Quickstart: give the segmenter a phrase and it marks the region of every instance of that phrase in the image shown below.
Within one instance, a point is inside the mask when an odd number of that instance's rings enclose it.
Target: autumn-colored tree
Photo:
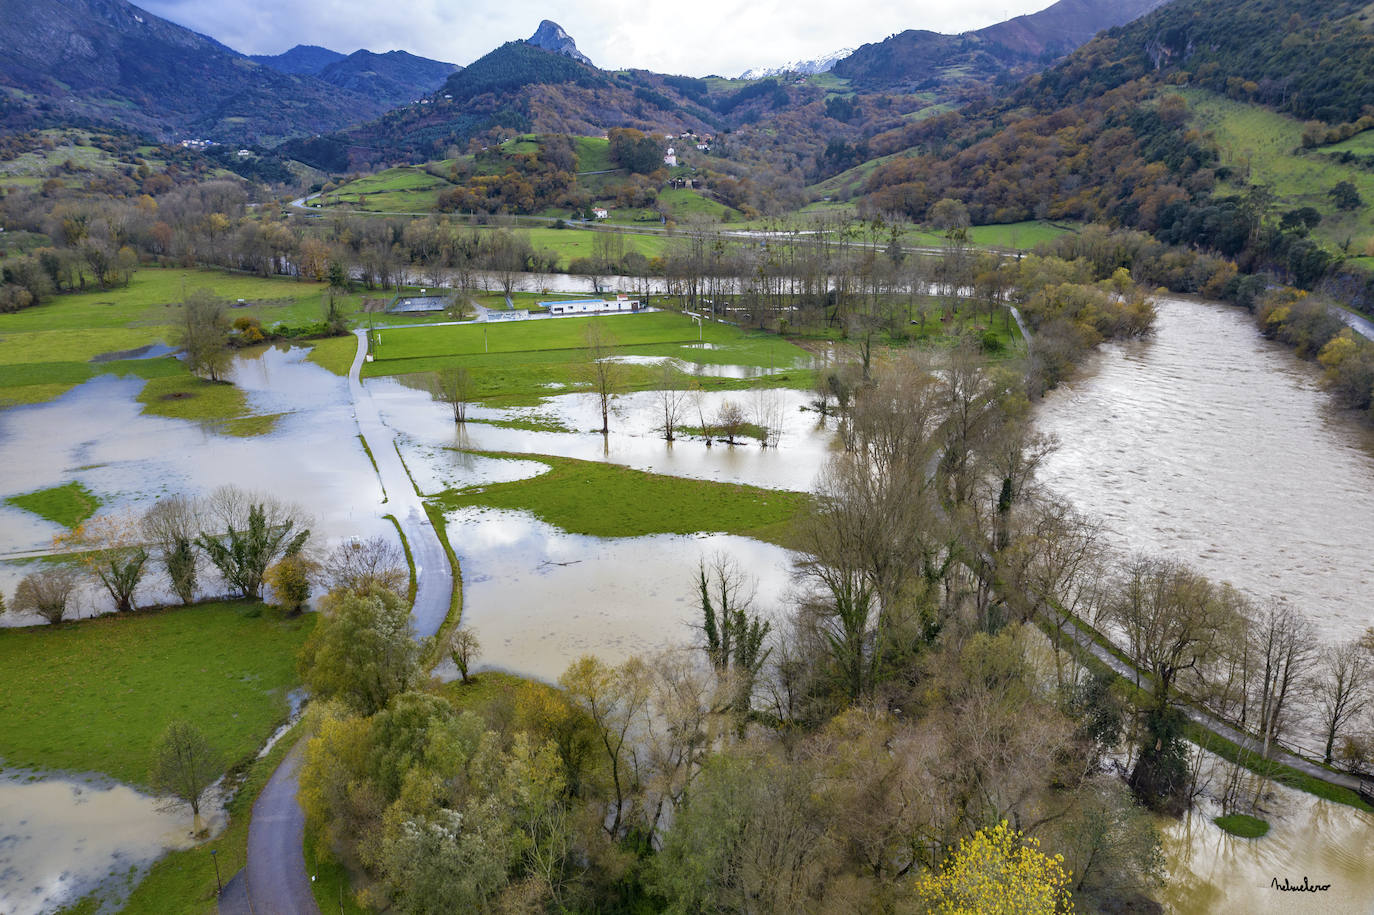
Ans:
[[[1004,820],[994,827],[978,830],[971,839],[964,839],[938,872],[926,872],[913,882],[913,893],[929,913],[941,915],[1050,915],[1074,911],[1069,891],[1070,879],[1060,855],[1049,856],[1040,851],[1038,839],[1025,837]]]
[[[57,538],[60,544],[73,547],[80,551],[81,562],[94,574],[109,594],[118,612],[127,612],[134,609],[134,595],[144,573],[149,555],[142,541],[142,530],[139,519],[130,513],[104,515],[86,521],[68,534]]]

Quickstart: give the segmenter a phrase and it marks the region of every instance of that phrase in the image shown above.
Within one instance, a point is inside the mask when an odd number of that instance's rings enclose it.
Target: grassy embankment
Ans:
[[[591,321],[600,321],[617,339],[616,355],[671,357],[702,364],[735,364],[765,368],[771,365],[788,371],[768,377],[772,386],[810,386],[810,370],[789,368],[807,357],[801,349],[773,334],[745,331],[729,325],[706,323],[699,336],[714,349],[699,348],[698,329],[690,318],[676,313],[660,312],[593,318],[569,318],[545,321],[389,329],[382,331],[373,361],[364,367],[365,377],[433,372],[447,365],[465,365],[473,376],[476,399],[503,406],[532,403],[559,390],[576,390],[584,386],[581,374],[586,363],[585,329]],[[656,365],[623,365],[627,389],[651,389],[661,381],[662,370]],[[696,377],[703,388],[726,389],[757,386],[748,380]]]
[[[1335,150],[1359,148],[1372,142],[1361,135],[1334,146],[1308,150],[1301,150],[1302,122],[1259,106],[1236,101],[1202,89],[1176,90],[1187,100],[1193,124],[1212,133],[1222,150],[1221,163],[1236,169],[1241,180],[1272,188],[1279,211],[1310,206],[1322,214],[1322,221],[1311,234],[1331,250],[1339,250],[1349,240],[1351,255],[1363,254],[1374,238],[1374,172],[1335,161],[1325,153]],[[1355,186],[1366,205],[1347,211],[1338,210],[1328,192],[1340,181],[1349,181]],[[1217,195],[1236,193],[1238,187],[1218,184]]]
[[[246,299],[247,306],[232,309],[231,316],[254,315],[266,326],[279,322],[297,326],[320,320],[323,284],[229,274],[211,270],[144,269],[137,271],[128,287],[57,296],[41,305],[0,316],[0,406],[48,401],[101,374],[140,377],[148,381],[138,397],[145,413],[208,422],[227,434],[255,434],[270,428],[272,417],[252,413],[242,392],[232,385],[211,383],[192,376],[180,361],[170,356],[148,359],[113,358],[109,361],[91,361],[168,341],[174,337],[175,305],[195,289],[209,289],[228,300]]]
[[[671,533],[685,534],[706,531],[730,533],[787,545],[790,524],[807,500],[805,494],[649,473],[613,464],[542,455],[492,455],[537,461],[551,467],[550,471],[529,479],[445,492],[430,500],[446,511],[472,506],[528,511],[569,533],[619,538]]]

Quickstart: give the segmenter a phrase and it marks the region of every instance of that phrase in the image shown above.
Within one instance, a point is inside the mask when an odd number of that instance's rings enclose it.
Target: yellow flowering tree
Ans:
[[[914,887],[915,895],[926,911],[935,915],[1051,915],[1058,912],[1072,912],[1073,907],[1068,888],[1070,881],[1061,855],[1049,856],[1041,852],[1036,838],[1025,838],[1004,820],[995,827],[978,831],[971,839],[961,840],[959,849],[948,858],[939,872],[927,872],[917,879]]]

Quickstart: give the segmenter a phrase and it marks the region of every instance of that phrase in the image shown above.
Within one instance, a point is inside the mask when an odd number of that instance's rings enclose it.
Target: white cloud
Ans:
[[[346,53],[364,47],[377,52],[396,49],[465,65],[508,40],[528,38],[544,17],[558,21],[596,65],[608,69],[634,67],[669,73],[735,75],[750,67],[819,56],[842,47],[856,47],[911,28],[948,32],[971,30],[1047,6],[1049,1],[935,0],[917,7],[870,0],[850,0],[838,6],[831,0],[709,0],[688,4],[643,0],[587,0],[562,8],[521,0],[467,0],[459,3],[424,0],[395,5],[359,0],[143,0],[144,8],[246,53],[278,53],[298,44],[318,44]]]

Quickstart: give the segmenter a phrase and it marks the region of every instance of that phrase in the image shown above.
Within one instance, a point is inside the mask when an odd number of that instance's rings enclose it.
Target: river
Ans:
[[[1284,599],[1304,611],[1325,641],[1349,639],[1374,624],[1374,610],[1365,598],[1374,586],[1374,558],[1367,549],[1374,504],[1374,434],[1331,405],[1320,385],[1320,367],[1297,359],[1288,348],[1260,337],[1247,313],[1225,305],[1170,298],[1159,301],[1157,331],[1152,339],[1105,346],[1075,381],[1047,395],[1038,413],[1037,426],[1061,441],[1040,476],[1050,488],[1105,523],[1108,539],[1122,551],[1145,551],[1185,560],[1217,581],[1228,581],[1257,600]]]
[[[1146,551],[1184,560],[1217,581],[1228,581],[1257,600],[1285,600],[1304,611],[1323,641],[1347,640],[1374,624],[1369,597],[1374,571],[1367,540],[1374,513],[1374,434],[1332,406],[1320,385],[1320,368],[1259,336],[1248,314],[1231,306],[1169,297],[1158,302],[1157,332],[1152,339],[1104,346],[1074,381],[1047,395],[1037,414],[1037,427],[1060,438],[1060,446],[1043,469],[1042,482],[1103,523],[1108,541],[1121,552]],[[1374,817],[1297,792],[1273,788],[1264,814],[1275,826],[1267,837],[1251,840],[1232,838],[1216,827],[1206,806],[1165,828],[1171,877],[1160,899],[1170,912],[1374,912]],[[1332,888],[1318,893],[1280,892],[1270,881],[1300,884],[1303,878]]]

